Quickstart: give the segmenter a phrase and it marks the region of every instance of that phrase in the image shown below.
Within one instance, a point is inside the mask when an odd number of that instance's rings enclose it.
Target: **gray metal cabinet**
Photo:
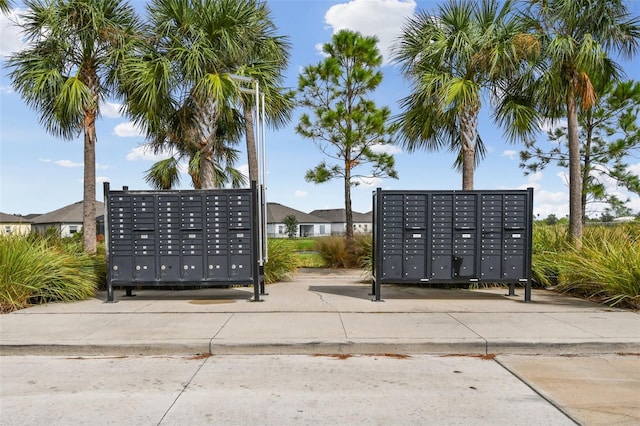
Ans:
[[[380,300],[380,283],[461,283],[486,282],[509,283],[511,295],[517,282],[525,285],[525,301],[531,301],[531,264],[533,189],[524,190],[492,191],[385,191],[378,189],[373,193],[373,213],[374,223],[373,242],[374,252],[372,292],[376,300]]]
[[[262,237],[257,217],[258,201],[256,188],[241,189],[147,191],[131,191],[127,189],[111,191],[107,182],[105,188],[107,270],[108,300],[113,301],[113,285],[130,289],[139,286],[172,286],[189,285],[218,286],[234,284],[254,285],[255,300],[259,300],[260,276],[258,245]]]

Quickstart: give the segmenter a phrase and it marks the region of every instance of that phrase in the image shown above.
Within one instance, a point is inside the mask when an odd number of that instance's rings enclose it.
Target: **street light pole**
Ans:
[[[267,224],[266,180],[266,153],[265,110],[265,94],[260,92],[259,83],[257,79],[245,76],[234,74],[230,74],[231,79],[237,82],[252,85],[252,88],[238,85],[239,92],[253,95],[255,104],[254,123],[254,136],[256,140],[256,148],[258,159],[258,180],[257,184],[258,188],[259,205],[258,218],[260,228],[259,237],[259,262],[262,267],[268,260],[268,248],[266,236]]]

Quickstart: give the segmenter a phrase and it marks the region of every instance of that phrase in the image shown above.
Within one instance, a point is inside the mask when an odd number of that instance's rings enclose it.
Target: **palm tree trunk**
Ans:
[[[572,241],[577,248],[581,247],[583,229],[582,222],[582,186],[581,165],[578,126],[578,116],[576,99],[572,90],[569,90],[567,97],[567,117],[568,121],[567,126],[568,131],[569,159],[569,205],[570,209],[569,218],[569,234]]]
[[[462,190],[473,190],[474,186],[474,172],[475,166],[477,122],[478,118],[479,107],[475,106],[470,106],[464,108],[460,116],[462,147]]]
[[[93,254],[96,253],[96,174],[95,169],[96,165],[95,156],[96,130],[95,126],[96,114],[95,110],[91,110],[85,114],[84,125],[84,182],[83,205],[83,247],[85,252]]]
[[[205,143],[201,151],[200,164],[199,176],[200,184],[200,189],[215,189],[216,187],[215,171],[214,160],[214,155],[213,150],[211,144]]]
[[[246,146],[248,158],[249,178],[249,182],[258,182],[258,168],[259,170],[255,140],[253,114],[252,108],[250,108],[245,102],[244,109],[245,126]]]

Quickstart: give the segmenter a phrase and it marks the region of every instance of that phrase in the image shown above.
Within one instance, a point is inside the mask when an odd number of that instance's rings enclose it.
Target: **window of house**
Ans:
[[[5,225],[4,228],[4,233],[6,234],[10,234],[11,232],[11,226],[9,225]]]
[[[319,226],[320,234],[323,235],[325,234],[325,225],[321,225]]]
[[[78,232],[79,230],[79,226],[77,225],[71,225],[70,224],[69,229],[70,234],[73,234]]]

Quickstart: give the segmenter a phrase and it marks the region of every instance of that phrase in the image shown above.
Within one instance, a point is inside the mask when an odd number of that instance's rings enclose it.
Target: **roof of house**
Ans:
[[[31,221],[26,217],[22,216],[18,216],[1,212],[0,213],[0,222],[3,223],[30,223]]]
[[[277,203],[269,202],[267,205],[267,223],[283,223],[285,217],[291,215],[295,216],[299,224],[329,223],[328,220],[299,211],[289,207]]]
[[[83,202],[79,201],[48,213],[43,214],[31,220],[33,224],[65,223],[83,223]],[[104,215],[104,203],[96,200],[96,218],[100,217]]]
[[[308,214],[323,218],[333,223],[342,223],[346,222],[346,216],[345,209],[321,209],[317,210],[314,210]],[[358,213],[360,212],[352,212],[353,216],[353,223],[371,223],[373,219],[372,218],[372,213]]]

